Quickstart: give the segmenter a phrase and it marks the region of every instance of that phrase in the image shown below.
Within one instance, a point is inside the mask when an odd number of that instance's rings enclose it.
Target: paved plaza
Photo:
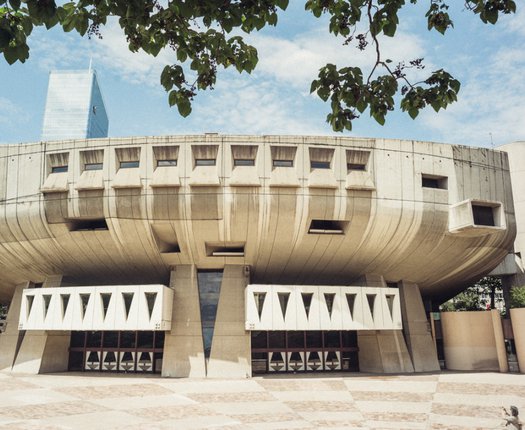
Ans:
[[[381,376],[358,374],[318,375],[281,375],[238,380],[163,379],[158,377],[88,374],[60,374],[28,376],[15,376],[0,373],[0,429],[36,429],[40,430],[63,429],[214,429],[353,429],[437,429],[464,430],[501,428],[500,410],[502,406],[517,405],[525,416],[525,375],[490,373],[454,373],[444,372],[437,374]]]

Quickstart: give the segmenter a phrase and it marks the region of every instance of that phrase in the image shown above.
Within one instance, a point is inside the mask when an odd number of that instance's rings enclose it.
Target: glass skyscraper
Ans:
[[[48,91],[44,116],[42,135],[41,139],[45,141],[54,140],[96,138],[108,137],[109,122],[102,96],[97,80],[96,73],[93,69],[82,71],[54,71],[50,72]]]

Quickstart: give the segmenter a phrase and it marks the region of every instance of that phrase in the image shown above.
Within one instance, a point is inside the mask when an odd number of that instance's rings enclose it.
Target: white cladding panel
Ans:
[[[313,286],[267,285],[251,284],[245,288],[245,304],[246,330],[369,330],[402,329],[402,324],[399,293],[398,288],[383,288],[344,286]]]
[[[19,330],[131,330],[171,330],[171,325],[173,294],[173,290],[163,285],[123,285],[121,286],[70,287],[31,289],[24,290],[21,305],[19,325]]]

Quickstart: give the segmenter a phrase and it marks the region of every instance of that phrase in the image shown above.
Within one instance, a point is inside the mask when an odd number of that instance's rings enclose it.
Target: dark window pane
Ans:
[[[60,173],[67,172],[68,170],[68,166],[66,165],[64,166],[56,166],[52,167],[51,172],[54,173]]]
[[[259,353],[255,352],[257,353],[252,353],[252,372],[255,374],[267,373],[268,357],[268,353],[262,352]]]
[[[84,167],[86,171],[101,170],[103,169],[103,163],[86,163]]]
[[[71,371],[82,371],[83,369],[84,362],[83,361],[83,351],[70,351],[69,356],[69,362],[68,369]]]
[[[155,348],[163,348],[164,346],[165,334],[166,333],[162,331],[159,331],[155,332]]]
[[[157,167],[162,167],[177,166],[177,160],[175,159],[168,159],[166,160],[157,160]]]
[[[114,331],[106,331],[105,333],[104,331],[103,342],[103,347],[106,348],[117,348],[118,346],[118,332]]]
[[[312,160],[311,163],[311,168],[314,169],[330,169],[330,162],[328,161],[318,161]]]
[[[202,270],[197,273],[201,318],[204,346],[205,357],[208,358],[211,351],[211,347],[217,310],[223,273],[223,271],[206,271]]]
[[[306,347],[309,348],[321,348],[322,346],[322,332],[320,331],[307,331],[306,334]]]
[[[366,164],[347,163],[347,170],[350,171],[365,171],[366,169]]]
[[[357,347],[357,332],[355,331],[343,331],[342,333],[341,331],[342,337],[342,346],[345,347]]]
[[[255,160],[253,159],[235,159],[234,162],[234,166],[254,166],[255,164]]]
[[[135,338],[136,336],[136,332],[128,331],[122,331],[120,335],[120,348],[135,348],[136,344]]]
[[[216,162],[216,159],[195,159],[195,165],[198,166],[215,166]]]
[[[484,206],[472,205],[472,209],[474,220],[474,224],[479,225],[491,226],[495,226],[494,212],[492,207]]]
[[[288,340],[288,348],[304,348],[304,332],[302,331],[289,331],[287,332]]]
[[[137,347],[140,348],[153,348],[153,332],[151,331],[139,331],[138,334]]]
[[[162,352],[156,352],[158,353],[154,353],[154,373],[161,373],[162,370],[163,354]]]
[[[101,336],[102,332],[98,331],[91,331],[87,332],[87,339],[86,346],[89,347],[100,347],[101,345]]]
[[[73,331],[71,333],[70,347],[84,347],[85,336],[86,334],[85,332]]]
[[[339,347],[340,345],[340,332],[338,331],[327,331],[325,332],[324,333],[324,344],[325,348],[330,348]]]
[[[121,161],[120,163],[120,167],[121,169],[130,168],[138,168],[139,166],[139,161]]]
[[[285,348],[286,342],[286,332],[282,331],[271,331],[267,334],[269,334],[269,347],[274,349],[279,348]]]
[[[293,167],[293,160],[273,160],[273,167]]]
[[[251,342],[252,348],[267,348],[267,344],[268,332],[264,331],[253,331],[251,334]]]

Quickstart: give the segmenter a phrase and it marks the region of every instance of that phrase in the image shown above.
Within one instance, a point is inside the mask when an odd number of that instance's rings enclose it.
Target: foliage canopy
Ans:
[[[162,86],[166,89],[170,106],[176,105],[180,114],[185,117],[191,113],[191,103],[199,90],[211,89],[215,85],[219,68],[235,67],[239,72],[251,72],[258,62],[257,50],[238,35],[278,24],[278,10],[287,8],[289,0],[171,0],[161,3],[157,0],[78,0],[57,5],[54,0],[0,0],[0,51],[8,63],[25,62],[29,57],[28,37],[35,26],[44,26],[49,29],[59,24],[65,32],[77,31],[81,36],[101,37],[101,29],[108,21],[108,17],[117,17],[132,52],[141,50],[155,57],[165,47],[176,52],[177,63],[165,66],[160,78]],[[329,15],[329,33],[343,36],[347,45],[355,42],[359,50],[374,49],[376,63],[365,74],[361,68],[350,65],[339,68],[333,64],[324,65],[309,89],[331,106],[327,119],[334,131],[351,130],[353,121],[366,110],[379,124],[384,124],[387,113],[395,109],[395,96],[400,95],[400,108],[414,119],[424,107],[431,106],[436,112],[456,101],[460,86],[460,82],[443,69],[434,71],[425,79],[419,82],[410,82],[405,71],[411,68],[424,69],[423,58],[411,59],[395,65],[381,54],[379,36],[394,37],[399,23],[399,14],[402,8],[407,6],[405,0],[307,0],[304,8],[317,17]],[[515,13],[516,5],[513,0],[464,0],[465,9],[477,15],[483,23],[495,24],[501,14]],[[445,0],[425,0],[430,4],[425,16],[428,29],[443,34],[454,25]],[[361,22],[365,29],[362,33],[357,28]],[[408,0],[414,5],[418,0]]]

